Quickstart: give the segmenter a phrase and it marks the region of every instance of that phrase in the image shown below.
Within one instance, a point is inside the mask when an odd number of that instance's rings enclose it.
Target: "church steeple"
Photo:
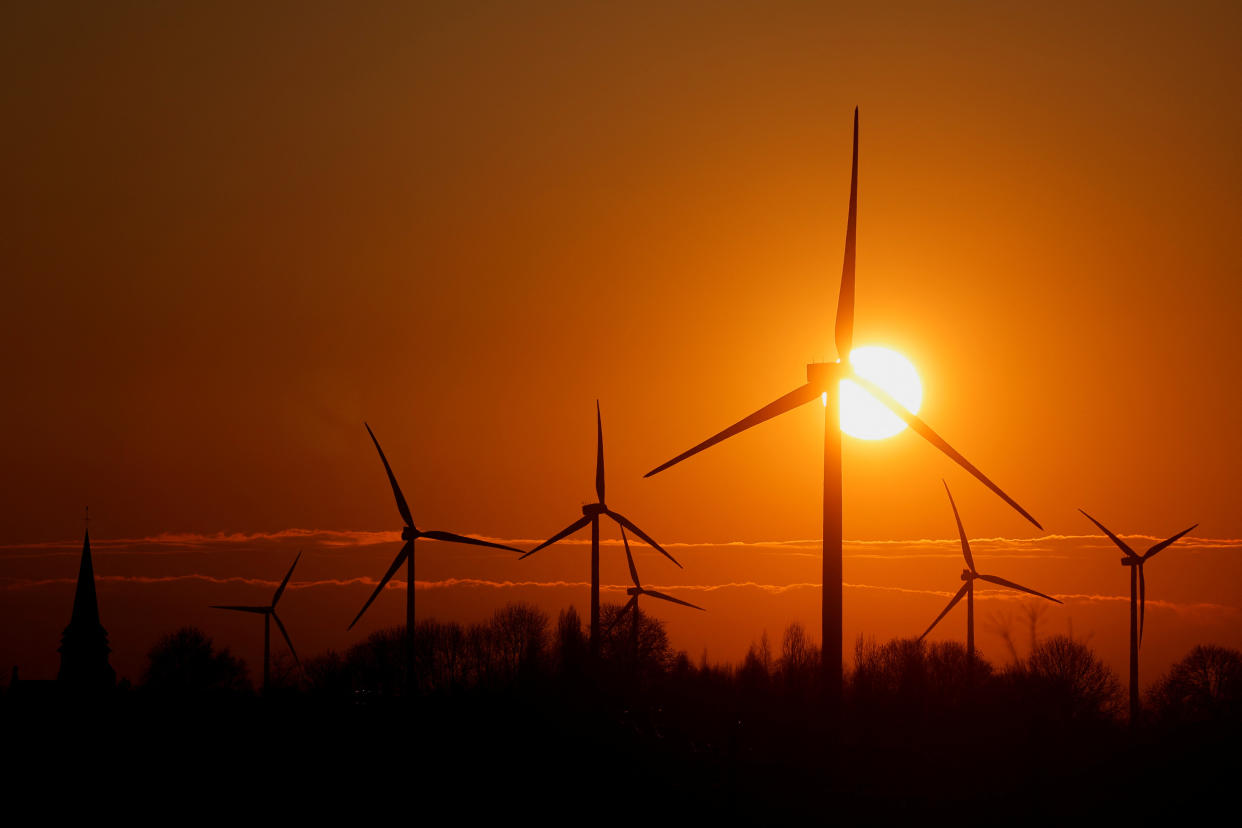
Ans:
[[[62,636],[61,663],[58,680],[76,685],[84,689],[111,689],[115,683],[115,673],[108,660],[110,650],[106,631],[100,623],[88,529],[86,529],[71,619]]]

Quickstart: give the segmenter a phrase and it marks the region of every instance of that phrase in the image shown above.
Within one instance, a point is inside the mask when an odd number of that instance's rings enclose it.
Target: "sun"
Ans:
[[[883,347],[865,346],[850,351],[850,362],[855,372],[880,386],[913,413],[917,413],[922,401],[922,384],[912,363],[899,353]],[[907,427],[904,421],[850,379],[840,381],[840,424],[842,431],[856,438],[871,440],[883,439],[896,435]]]

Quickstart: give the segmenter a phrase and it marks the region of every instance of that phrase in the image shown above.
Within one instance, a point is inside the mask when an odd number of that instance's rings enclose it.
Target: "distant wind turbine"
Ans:
[[[654,540],[626,517],[608,507],[605,503],[605,473],[601,415],[597,399],[597,445],[596,490],[598,502],[582,506],[583,516],[521,557],[526,558],[590,524],[592,534],[591,559],[592,590],[591,595],[590,642],[592,656],[598,656],[599,640],[599,537],[600,515],[606,515],[624,529],[628,529],[679,567],[680,563]]]
[[[616,625],[628,613],[633,612],[631,628],[632,649],[637,663],[640,616],[638,605],[639,596],[646,595],[699,610],[705,612],[704,608],[655,590],[644,588],[641,584],[632,555],[624,527],[621,527],[621,533],[629,569],[634,586],[627,589],[627,594],[631,597],[624,607],[615,615],[610,625],[609,629]]]
[[[287,585],[300,558],[300,551],[274,594],[270,605],[260,606],[212,605],[211,608],[234,611],[260,614],[264,616],[264,638],[263,693],[267,693],[270,681],[270,621],[274,619],[287,644],[296,664],[300,667],[300,661],[285,627],[276,613],[276,606]]]
[[[851,379],[891,410],[915,431],[971,474],[1038,528],[1043,528],[1033,517],[920,419],[879,386],[854,371],[848,361],[852,348],[854,301],[857,198],[858,140],[858,109],[854,112],[854,132],[851,186],[842,276],[835,328],[835,340],[839,359],[835,362],[807,364],[807,383],[647,473],[648,478],[734,435],[822,396],[825,402],[823,516],[822,649],[829,703],[833,709],[839,708],[842,676],[842,489],[839,388],[843,379]]]
[[[1131,722],[1136,721],[1139,711],[1138,655],[1145,617],[1145,580],[1143,565],[1151,558],[1197,527],[1198,523],[1170,537],[1151,546],[1143,555],[1139,555],[1127,544],[1097,520],[1080,508],[1079,510],[1126,554],[1121,560],[1122,565],[1130,568],[1130,581],[1131,591],[1129,689]]]
[[[921,642],[948,612],[965,596],[967,600],[967,651],[972,660],[975,655],[974,630],[974,581],[980,580],[1026,593],[1058,603],[1062,602],[1050,596],[999,577],[979,573],[975,565],[967,537],[954,501],[946,481],[943,480],[957,524],[963,554],[967,568],[963,570],[960,577],[965,582],[948,604],[919,638]]]
[[[401,534],[404,544],[391,565],[373,592],[349,626],[351,630],[382,591],[403,563],[407,564],[406,628],[408,645],[407,649],[410,662],[407,666],[412,667],[412,642],[415,624],[415,589],[414,548],[416,539],[423,538],[494,548],[519,553],[523,551],[510,546],[438,530],[422,531],[416,528],[410,510],[383,451],[369,425],[364,423],[381,459],[393,492],[398,510],[404,523]]]

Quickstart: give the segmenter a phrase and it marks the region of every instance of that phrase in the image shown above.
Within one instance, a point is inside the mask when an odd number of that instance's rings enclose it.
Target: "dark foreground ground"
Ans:
[[[1233,805],[1241,767],[1237,726],[1214,724],[1169,731],[1037,720],[1016,711],[1006,719],[926,716],[904,722],[894,715],[848,709],[839,730],[799,705],[745,712],[690,698],[645,705],[533,691],[500,695],[474,694],[451,697],[320,699],[309,697],[170,700],[129,693],[101,701],[67,698],[0,700],[5,798],[10,807],[27,803],[46,816],[89,810],[127,822],[319,818],[360,823],[406,819],[473,822],[479,819],[664,823],[673,817],[764,824],[811,822],[822,824],[1045,824],[1094,818],[1186,821],[1202,817],[1235,820]]]

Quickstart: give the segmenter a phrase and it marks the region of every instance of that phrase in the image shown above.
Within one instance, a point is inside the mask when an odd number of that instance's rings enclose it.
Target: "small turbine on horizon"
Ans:
[[[612,620],[612,627],[628,612],[633,612],[633,637],[637,649],[638,633],[638,595],[649,595],[662,601],[669,601],[702,612],[707,612],[704,608],[688,601],[682,600],[655,590],[648,590],[638,579],[638,569],[633,563],[633,555],[630,549],[630,539],[626,538],[624,525],[621,529],[621,541],[625,546],[625,556],[626,564],[630,565],[630,576],[634,585],[624,592],[631,597]]]
[[[597,445],[596,490],[598,502],[582,506],[583,516],[539,545],[522,555],[522,560],[590,524],[592,532],[591,555],[591,575],[592,579],[590,633],[590,644],[592,657],[598,656],[600,624],[599,615],[599,528],[601,515],[607,515],[620,526],[623,532],[627,528],[650,546],[663,554],[680,568],[681,564],[655,541],[626,517],[610,509],[605,502],[605,475],[602,421],[599,404],[597,399]]]
[[[963,597],[967,597],[967,653],[972,660],[975,656],[974,631],[974,581],[980,580],[1033,595],[1060,604],[1061,601],[1043,593],[996,576],[979,573],[975,565],[966,534],[953,498],[946,481],[942,480],[949,498],[956,522],[966,566],[960,576],[964,582],[962,586],[918,640],[922,641],[947,614],[960,602]]]
[[[1138,652],[1141,642],[1145,616],[1145,579],[1143,567],[1148,560],[1197,527],[1198,523],[1168,538],[1153,545],[1142,555],[1137,554],[1132,548],[1080,507],[1079,511],[1095,525],[1126,554],[1121,560],[1122,565],[1130,568],[1131,603],[1130,622],[1130,648],[1129,681],[1130,721],[1135,722],[1139,712]]]
[[[632,555],[624,527],[621,527],[621,533],[629,569],[634,586],[627,589],[627,594],[631,597],[621,610],[617,612],[609,626],[609,631],[629,612],[633,612],[631,631],[632,647],[636,664],[638,649],[638,637],[640,621],[640,614],[638,606],[639,596],[646,595],[706,612],[704,608],[655,590],[644,588],[641,584]]]
[[[287,631],[276,612],[276,606],[292,575],[302,553],[299,552],[287,573],[275,592],[270,605],[261,606],[211,605],[211,608],[264,615],[264,653],[263,676],[263,693],[267,693],[270,681],[270,621],[274,619],[280,632],[284,638],[296,664],[301,667],[300,661]]]

